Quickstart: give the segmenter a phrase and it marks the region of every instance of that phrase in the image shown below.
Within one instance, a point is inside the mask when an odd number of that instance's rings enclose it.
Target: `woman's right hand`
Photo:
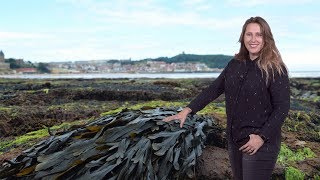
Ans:
[[[191,113],[192,110],[188,107],[185,108],[180,112],[178,114],[167,117],[164,119],[163,120],[163,121],[168,122],[174,120],[179,120],[180,122],[180,128],[182,128],[188,114]]]

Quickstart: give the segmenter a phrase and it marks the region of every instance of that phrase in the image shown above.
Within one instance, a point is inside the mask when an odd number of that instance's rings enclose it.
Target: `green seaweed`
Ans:
[[[147,108],[165,107],[173,107],[186,106],[187,104],[187,102],[183,102],[177,101],[178,102],[168,101],[157,100],[155,101],[151,101],[141,102],[133,105],[127,102],[125,103],[121,106],[117,108],[100,114],[102,116],[113,114],[120,112],[125,109],[135,110]]]
[[[320,127],[316,124],[319,124],[319,118],[320,116],[318,112],[311,112],[307,113],[302,111],[290,111],[288,116],[285,121],[283,126],[283,130],[294,132],[298,134],[299,139],[304,140],[312,141],[316,141],[316,142],[320,140]]]
[[[320,180],[320,175],[314,175],[313,179],[316,180]]]
[[[120,112],[125,109],[135,110],[147,108],[166,107],[185,107],[190,102],[186,101],[168,101],[156,100],[154,101],[150,101],[142,102],[132,105],[128,103],[129,102],[123,104],[122,106],[117,108],[100,114],[102,116],[113,114]],[[223,117],[226,117],[226,111],[224,105],[224,103],[217,103],[213,102],[209,104],[205,107],[205,108],[198,112],[200,113],[197,113],[203,115],[207,114],[211,114],[214,112]]]
[[[304,173],[298,169],[297,169],[293,167],[289,166],[290,167],[286,168],[285,175],[285,179],[288,180],[304,180],[305,174],[306,173]]]
[[[295,152],[290,149],[286,144],[282,143],[281,146],[281,148],[278,157],[277,162],[283,165],[285,165],[306,159],[307,158],[312,158],[316,157],[316,155],[309,147],[305,147],[301,149],[299,149]]]
[[[200,111],[199,110],[199,114],[212,114],[214,112],[221,116],[221,117],[225,117],[226,119],[226,110],[224,104],[225,103],[217,103],[213,102],[209,104],[205,107],[205,108]]]
[[[4,152],[7,149],[11,147],[16,147],[20,145],[27,144],[31,145],[33,144],[31,140],[34,140],[42,138],[48,136],[49,134],[47,129],[41,129],[39,130],[30,132],[25,134],[21,136],[16,137],[14,140],[1,141],[0,144],[0,152]]]
[[[2,112],[6,112],[7,113],[11,112],[12,108],[10,107],[6,107],[0,106],[0,111]]]
[[[53,133],[60,131],[66,131],[75,125],[84,125],[91,121],[95,119],[94,117],[85,120],[81,120],[70,122],[66,122],[59,124],[61,125],[56,125],[49,128],[48,127],[45,127],[42,129],[30,132],[20,136],[15,137],[13,140],[5,140],[0,142],[0,154],[10,149],[14,149],[11,147],[17,147],[22,145],[26,145],[30,146],[34,144],[39,139],[50,136],[49,135],[49,129]]]

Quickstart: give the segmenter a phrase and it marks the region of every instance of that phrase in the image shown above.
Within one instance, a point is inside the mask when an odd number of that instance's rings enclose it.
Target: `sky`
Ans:
[[[125,59],[138,60],[147,58],[172,57],[183,52],[187,54],[218,54],[233,55],[239,51],[239,38],[243,24],[249,17],[262,16],[270,24],[275,41],[284,61],[290,70],[320,70],[320,59],[317,53],[320,49],[320,0],[248,0],[244,1],[236,0],[140,0],[32,0],[25,1],[17,0],[9,1],[1,1],[0,16],[0,48],[4,53],[6,58],[21,58],[27,61],[36,62],[49,62],[87,60]]]

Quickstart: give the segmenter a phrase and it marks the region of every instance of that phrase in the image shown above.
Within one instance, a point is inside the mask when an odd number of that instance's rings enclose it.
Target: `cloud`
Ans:
[[[304,5],[308,3],[316,2],[318,1],[312,0],[280,0],[282,1],[276,0],[245,0],[247,1],[239,0],[227,0],[226,3],[232,6],[252,7],[260,5],[276,5],[276,6],[280,5],[284,5],[288,6],[293,5],[300,5],[300,4]]]
[[[290,51],[285,50],[281,53],[284,61],[290,70],[312,70],[319,71],[320,63],[320,61],[316,61],[317,57],[315,56],[319,50],[320,49],[320,45],[309,48],[304,49],[300,48],[299,50],[294,51],[288,50]]]
[[[40,58],[42,57],[45,58],[47,62],[48,61],[64,61],[85,60],[92,60],[105,59],[107,53],[108,54],[112,54],[112,52],[106,49],[101,49],[91,48],[87,46],[76,46],[78,47],[61,48],[49,49],[51,48],[38,49],[38,51],[36,52],[31,52],[30,55],[31,56],[35,58],[31,60],[34,61],[41,61],[45,60]]]
[[[211,1],[211,4],[210,1],[204,0],[185,0],[181,2],[182,9],[183,8],[185,8],[190,9],[194,11],[206,11],[212,9],[214,9]]]
[[[143,11],[136,10],[128,12],[129,11],[122,11],[104,10],[103,16],[100,16],[100,22],[120,24],[120,23],[138,26],[151,26],[156,27],[189,26],[195,28],[203,28],[215,30],[222,29],[237,27],[243,23],[243,19],[238,17],[227,19],[228,18],[223,19],[213,18],[204,17],[199,14],[192,12],[176,12],[159,10]],[[102,13],[102,11],[99,12]]]
[[[174,26],[190,26],[198,28],[217,29],[222,29],[236,27],[243,23],[243,18],[238,17],[230,18],[225,17],[221,18],[209,17],[201,13],[212,8],[213,4],[208,1],[202,0],[183,1],[182,3],[174,4],[176,2],[170,2],[172,6],[165,4],[160,1],[147,0],[135,1],[122,0],[116,1],[105,1],[107,2],[72,0],[64,0],[64,2],[69,2],[87,12],[81,12],[83,17],[83,13],[87,14],[87,17],[91,16],[92,20],[110,26],[118,26],[122,24],[130,27],[130,25],[135,26],[159,27]]]

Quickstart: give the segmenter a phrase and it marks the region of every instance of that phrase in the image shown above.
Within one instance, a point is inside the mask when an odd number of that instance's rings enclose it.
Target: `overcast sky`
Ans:
[[[184,52],[188,54],[218,54],[233,55],[238,52],[239,48],[238,40],[242,26],[246,19],[253,16],[260,16],[266,19],[271,27],[277,45],[287,66],[292,70],[320,70],[320,59],[318,53],[320,49],[320,0],[248,0],[244,1],[236,0],[151,0],[37,0],[24,1],[20,0],[9,0],[1,1],[0,20],[0,48],[5,54],[5,58],[22,58],[29,61],[39,62],[112,59],[128,59],[137,60],[147,58],[154,58],[162,56],[171,57]]]

